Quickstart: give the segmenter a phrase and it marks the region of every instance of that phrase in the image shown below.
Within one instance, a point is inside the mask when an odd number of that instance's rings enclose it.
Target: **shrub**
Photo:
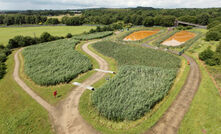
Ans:
[[[221,54],[221,42],[220,40],[219,44],[216,49],[216,52]]]
[[[204,61],[213,57],[214,53],[209,47],[208,48],[199,54],[199,59]]]
[[[206,40],[208,41],[215,40],[213,41],[217,41],[221,38],[219,37],[221,36],[219,32],[215,31],[210,31],[206,33]]]
[[[214,21],[210,23],[209,24],[207,27],[207,29],[210,29],[216,26],[221,23],[221,22],[217,20],[215,21]]]
[[[56,18],[51,18],[47,19],[48,20],[44,23],[47,24],[51,24],[56,25],[54,24],[59,24],[59,20]]]
[[[72,36],[71,32],[70,34],[69,32],[66,36],[66,38],[71,38]]]
[[[4,63],[0,62],[0,79],[3,78],[3,77],[6,72],[5,69],[6,71],[6,65]]]
[[[41,42],[47,42],[52,40],[52,39],[51,35],[47,32],[45,32],[41,34],[40,38]]]

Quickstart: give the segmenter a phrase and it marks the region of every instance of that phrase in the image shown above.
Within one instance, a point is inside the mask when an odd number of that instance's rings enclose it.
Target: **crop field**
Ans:
[[[79,75],[79,74],[87,71],[90,69],[92,69],[92,65],[89,59],[85,56],[75,50],[75,45],[79,42],[73,39],[62,39],[64,40],[60,40],[41,44],[33,46],[30,46],[24,49],[22,53],[24,57],[24,71],[36,84],[43,85],[54,85],[56,84],[68,82]]]
[[[81,40],[86,40],[97,39],[106,37],[113,34],[113,32],[109,31],[104,31],[106,32],[102,32],[87,34],[73,36],[74,39]]]
[[[140,31],[134,32],[123,39],[125,41],[134,41],[143,39],[147,37],[155,34],[161,30],[158,29],[154,29],[156,30],[150,30]]]
[[[176,76],[176,72],[173,68],[172,70],[166,69],[153,67],[137,66],[124,66],[120,68],[119,72],[116,77],[115,77],[109,81],[103,86],[95,91],[92,95],[92,101],[102,115],[112,120],[135,120],[141,117],[153,107],[157,102],[163,98],[165,94],[167,94],[172,82]]]
[[[116,77],[107,82],[104,86],[97,89],[93,92],[92,97],[92,102],[96,107],[100,113],[102,115],[109,119],[114,120],[135,120],[143,116],[147,112],[159,101],[167,94],[173,82],[173,80],[176,76],[176,73],[180,65],[180,60],[179,58],[165,52],[140,47],[123,45],[115,43],[108,41],[102,41],[104,42],[99,42],[92,45],[96,50],[104,55],[114,58],[117,62],[120,68],[118,73]],[[136,52],[136,54],[133,53]]]
[[[185,31],[181,31],[176,33],[175,34],[163,42],[162,45],[169,46],[178,46],[195,37],[196,35],[196,34],[191,32]]]
[[[74,35],[78,34],[82,34],[83,32],[87,32],[91,31],[89,30],[96,27],[93,26],[42,26],[38,27],[14,27],[0,28],[0,44],[8,45],[7,44],[9,39],[14,37],[15,36],[19,35],[35,37],[35,36],[38,37],[44,32],[47,32],[51,34],[51,35],[58,36],[66,36],[67,33],[70,33]]]
[[[109,41],[101,41],[103,42],[99,42],[92,45],[98,52],[106,56],[114,58],[117,62],[119,66],[124,65],[142,65],[154,67],[158,67],[169,68],[169,69],[174,68],[179,68],[180,66],[180,59],[176,57],[171,54],[157,50],[149,49],[136,46],[131,46],[119,44]]]

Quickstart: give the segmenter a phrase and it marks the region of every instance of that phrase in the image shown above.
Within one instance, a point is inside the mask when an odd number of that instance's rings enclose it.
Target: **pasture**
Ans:
[[[73,39],[62,39],[64,40],[52,41],[54,42],[43,43],[38,45],[30,46],[24,49],[22,53],[24,57],[24,72],[36,83],[40,85],[55,85],[61,83],[65,83],[70,81],[74,78],[75,78],[80,74],[92,69],[92,65],[89,59],[85,56],[75,50],[75,45],[79,42]]]
[[[47,32],[54,36],[66,36],[68,32],[74,35],[78,34],[82,34],[83,32],[87,32],[91,31],[89,30],[96,27],[92,26],[40,26],[38,27],[12,27],[0,28],[0,44],[7,45],[9,39],[14,37],[15,36],[19,35],[35,37],[35,36],[38,37],[44,32]]]

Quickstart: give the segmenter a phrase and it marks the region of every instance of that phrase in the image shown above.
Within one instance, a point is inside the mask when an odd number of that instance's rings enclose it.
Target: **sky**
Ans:
[[[141,6],[145,7],[164,8],[202,8],[217,7],[221,7],[221,0],[0,0],[0,10],[22,10],[49,9],[72,9],[93,8],[97,8],[101,7],[110,8],[119,8],[134,7]]]

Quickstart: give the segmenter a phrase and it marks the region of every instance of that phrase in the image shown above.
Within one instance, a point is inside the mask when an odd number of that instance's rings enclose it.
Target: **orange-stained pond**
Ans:
[[[181,31],[177,33],[172,36],[166,40],[162,43],[163,45],[172,46],[176,46],[186,42],[187,41],[195,37],[196,35],[196,34],[191,32],[185,31]]]
[[[155,34],[161,30],[157,29],[156,30],[152,30],[138,31],[131,34],[124,38],[124,40],[129,41],[134,41],[143,39],[154,34]]]

